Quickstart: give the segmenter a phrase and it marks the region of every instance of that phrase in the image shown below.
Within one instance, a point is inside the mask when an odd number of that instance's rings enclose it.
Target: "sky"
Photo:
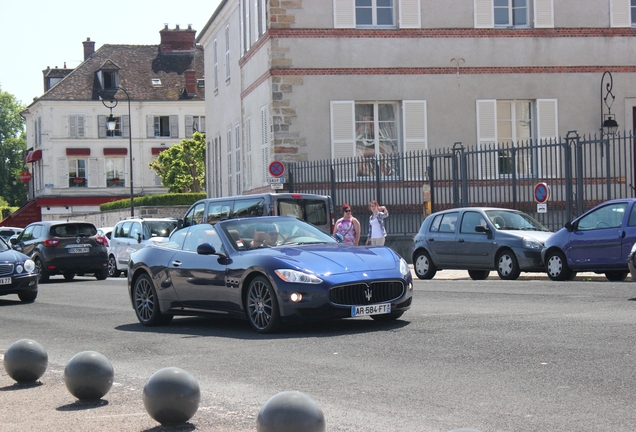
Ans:
[[[185,29],[190,23],[198,36],[216,9],[221,0],[170,0],[110,0],[103,2],[68,0],[57,2],[38,0],[0,0],[0,89],[15,96],[18,101],[26,106],[43,94],[43,71],[49,66],[63,68],[65,61],[67,68],[76,68],[83,60],[83,42],[88,38],[95,43],[95,51],[105,44],[159,45],[160,41],[159,33],[167,23],[171,30],[177,25]]]

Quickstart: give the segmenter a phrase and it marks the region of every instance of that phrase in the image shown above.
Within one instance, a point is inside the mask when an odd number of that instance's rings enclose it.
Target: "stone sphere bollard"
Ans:
[[[38,342],[28,339],[21,339],[10,345],[4,355],[3,363],[5,370],[10,377],[19,383],[32,383],[36,381],[43,375],[47,368],[48,364],[48,356],[46,351]]]
[[[111,388],[113,384],[114,374],[114,368],[108,359],[100,353],[93,351],[84,351],[73,356],[66,366],[64,372],[64,378],[67,389],[74,396],[80,400],[85,401],[93,401],[101,399]]]
[[[194,377],[184,370],[176,367],[168,367],[155,372],[146,383],[143,390],[143,402],[146,410],[151,417],[161,424],[179,424],[187,422],[198,410],[200,399],[200,388]]]
[[[284,391],[272,397],[264,404],[259,413],[257,419],[257,432],[294,432],[298,431],[309,432],[326,432],[326,425],[324,416],[322,411],[312,398],[305,394],[297,391]]]

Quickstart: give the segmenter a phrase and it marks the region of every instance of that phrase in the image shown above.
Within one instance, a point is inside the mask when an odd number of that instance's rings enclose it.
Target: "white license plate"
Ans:
[[[88,248],[69,248],[69,253],[89,253],[90,249]]]
[[[355,306],[351,308],[351,317],[361,316],[365,316],[383,314],[387,314],[391,312],[391,303],[381,304],[362,306]]]
[[[0,278],[0,285],[12,284],[12,280],[11,277],[3,277],[5,278]]]

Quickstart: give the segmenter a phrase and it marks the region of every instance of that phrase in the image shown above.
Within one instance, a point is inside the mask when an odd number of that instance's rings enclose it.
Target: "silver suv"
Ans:
[[[128,218],[117,223],[114,228],[111,234],[108,262],[108,273],[110,277],[119,277],[122,272],[127,272],[128,264],[132,253],[148,245],[152,242],[167,240],[170,234],[177,226],[177,219],[169,218]]]

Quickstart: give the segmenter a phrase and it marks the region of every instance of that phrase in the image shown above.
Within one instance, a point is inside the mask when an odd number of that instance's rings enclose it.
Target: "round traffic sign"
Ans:
[[[550,194],[549,188],[547,184],[545,183],[539,183],[535,186],[534,191],[534,196],[535,200],[539,203],[544,203],[548,201]]]
[[[25,183],[30,181],[32,177],[31,173],[27,171],[20,173],[20,178],[22,182],[26,182]]]
[[[284,165],[282,162],[278,161],[274,161],[270,163],[269,168],[269,173],[274,177],[280,177],[284,174],[285,170]]]

